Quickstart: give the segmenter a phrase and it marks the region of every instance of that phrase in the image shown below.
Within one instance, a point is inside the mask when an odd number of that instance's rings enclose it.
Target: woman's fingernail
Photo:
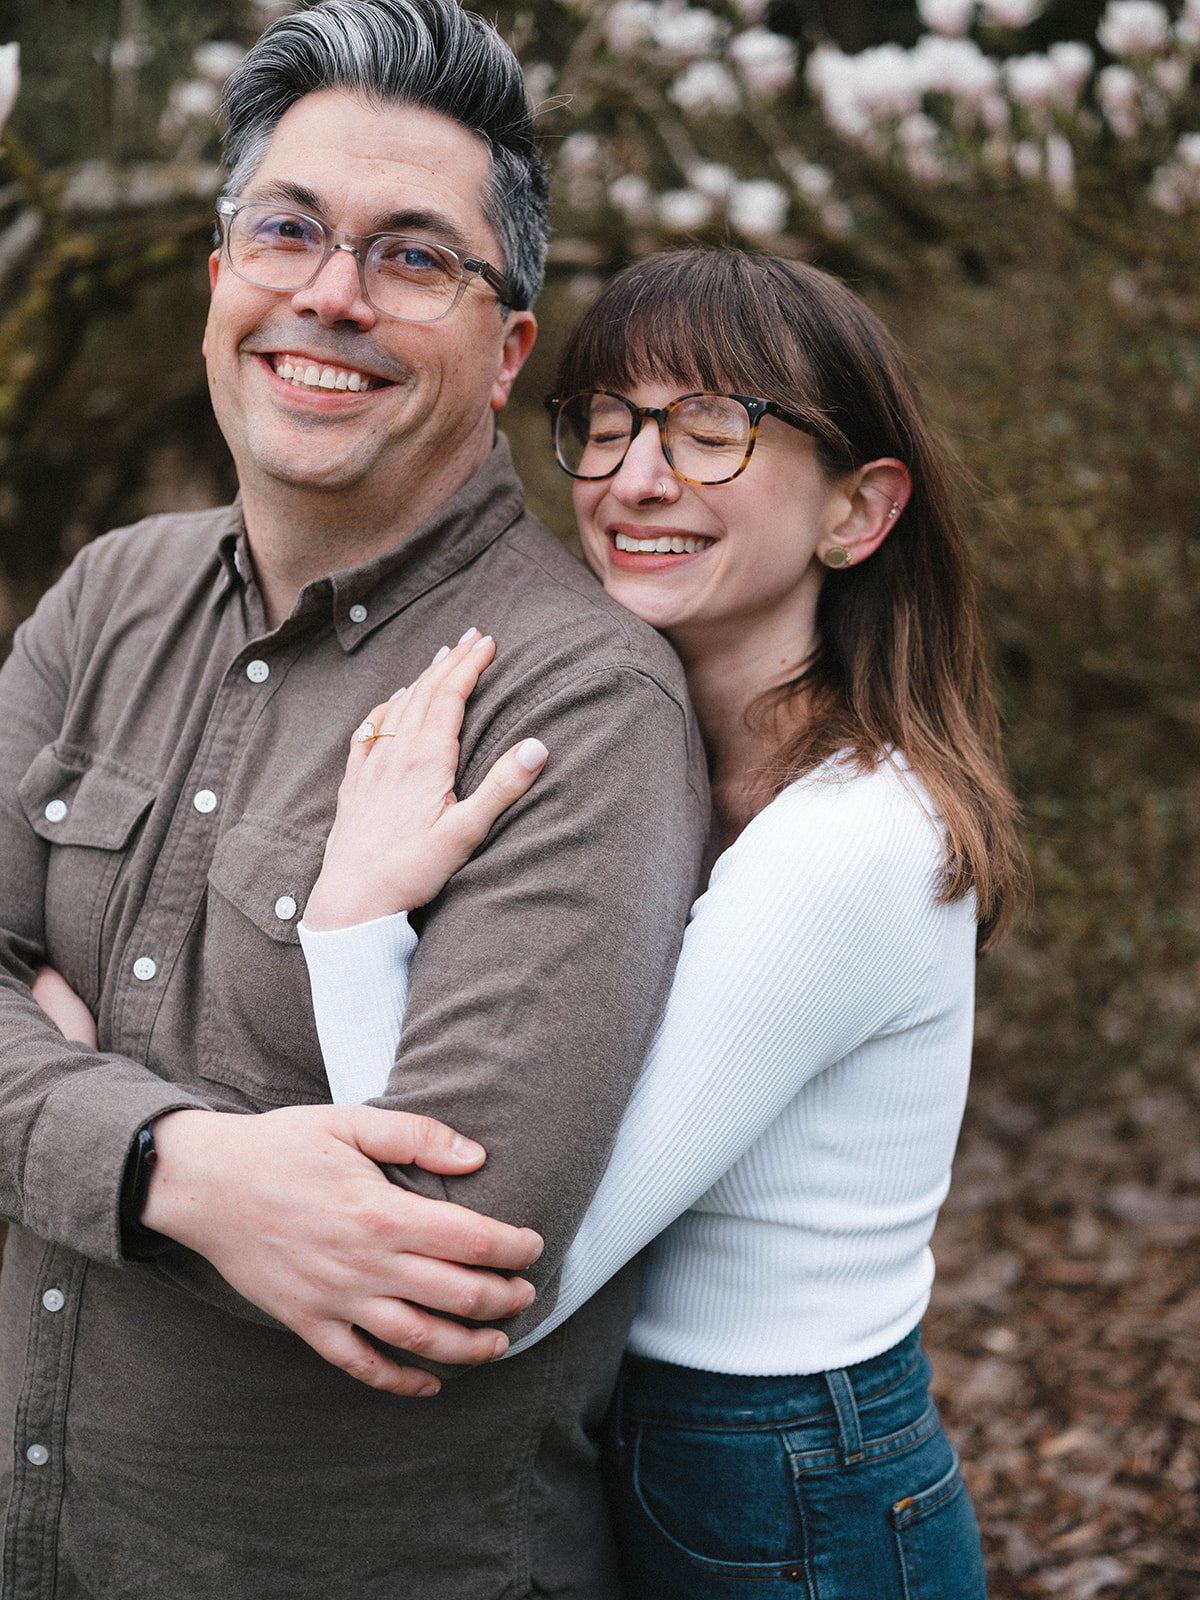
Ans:
[[[478,650],[483,648],[492,642],[492,636],[488,635],[483,635],[472,647],[473,650]]]
[[[423,1398],[436,1396],[440,1391],[440,1384],[431,1380],[416,1391],[416,1397]]]
[[[442,646],[434,656],[432,664],[437,664],[447,656],[450,652],[450,647],[446,646]]]
[[[524,770],[532,772],[538,770],[545,762],[548,756],[548,750],[541,741],[535,738],[528,738],[516,749],[515,758],[517,762]]]
[[[404,686],[389,696],[389,702],[398,699],[407,692],[407,686]]]
[[[467,630],[462,636],[458,642],[459,646],[463,645],[479,631],[473,627]]]

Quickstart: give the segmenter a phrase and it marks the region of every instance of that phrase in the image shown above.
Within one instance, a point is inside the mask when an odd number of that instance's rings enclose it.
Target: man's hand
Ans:
[[[307,1106],[248,1116],[181,1109],[155,1121],[157,1157],[142,1222],[206,1257],[238,1292],[298,1334],[326,1360],[369,1386],[403,1395],[435,1395],[441,1385],[428,1371],[398,1366],[364,1336],[444,1362],[478,1364],[499,1358],[509,1341],[496,1329],[464,1327],[426,1309],[484,1321],[515,1315],[533,1302],[532,1285],[500,1272],[524,1269],[537,1259],[543,1243],[533,1230],[514,1228],[453,1204],[425,1199],[390,1183],[376,1163],[416,1164],[430,1171],[456,1175],[474,1170],[486,1159],[482,1147],[429,1118],[365,1106]]]

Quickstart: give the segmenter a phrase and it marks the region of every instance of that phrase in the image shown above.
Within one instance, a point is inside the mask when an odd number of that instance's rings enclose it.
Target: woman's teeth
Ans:
[[[284,357],[277,361],[275,369],[276,375],[293,386],[355,392],[368,390],[373,385],[369,377],[357,371],[320,365]]]
[[[646,539],[636,539],[621,533],[614,533],[614,542],[617,550],[639,553],[694,553],[707,548],[716,541],[704,536],[662,536]]]

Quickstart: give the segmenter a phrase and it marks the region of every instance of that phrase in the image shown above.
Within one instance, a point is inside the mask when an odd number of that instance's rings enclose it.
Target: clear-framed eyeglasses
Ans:
[[[747,395],[698,393],[681,396],[664,408],[640,407],[623,395],[601,389],[549,400],[557,462],[573,478],[595,482],[615,475],[646,418],[657,423],[663,455],[675,476],[690,484],[709,486],[732,481],[746,469],[754,449],[760,421],[768,413],[803,432],[813,432],[806,419],[773,401]]]
[[[297,292],[313,283],[335,250],[345,251],[355,258],[364,299],[378,312],[387,318],[414,323],[432,323],[447,316],[458,302],[468,281],[475,275],[488,283],[504,307],[515,307],[514,293],[504,276],[485,260],[464,256],[444,245],[394,232],[360,236],[339,232],[312,215],[263,202],[242,202],[224,198],[216,202],[226,260],[235,274],[257,287],[283,292]]]

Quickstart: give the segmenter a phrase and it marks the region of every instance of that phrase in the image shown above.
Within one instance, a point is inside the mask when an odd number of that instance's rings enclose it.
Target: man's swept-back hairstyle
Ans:
[[[520,310],[531,306],[543,282],[547,239],[547,181],[520,65],[494,27],[450,0],[323,0],[314,7],[281,17],[266,30],[227,83],[225,94],[227,193],[236,197],[249,185],[281,117],[302,96],[324,89],[342,89],[378,105],[401,103],[438,112],[482,138],[492,149],[492,174],[483,197],[483,210],[505,253],[501,266],[513,291],[513,305]]]
[[[834,478],[878,458],[899,458],[912,472],[912,496],[886,539],[867,560],[826,574],[817,604],[817,649],[794,678],[763,698],[756,709],[761,717],[800,701],[807,713],[798,726],[785,717],[768,774],[774,791],[838,753],[849,753],[865,768],[890,748],[901,752],[925,787],[945,824],[946,854],[941,898],[949,900],[975,890],[983,947],[1001,931],[1024,888],[1026,871],[1015,825],[1015,803],[1005,780],[998,723],[982,646],[975,593],[947,454],[928,420],[905,361],[883,324],[845,284],[808,264],[729,249],[691,249],[656,256],[629,266],[602,291],[570,336],[560,361],[556,393],[562,396],[598,388],[626,392],[644,381],[681,384],[685,390],[753,394],[802,414],[825,472]]]

